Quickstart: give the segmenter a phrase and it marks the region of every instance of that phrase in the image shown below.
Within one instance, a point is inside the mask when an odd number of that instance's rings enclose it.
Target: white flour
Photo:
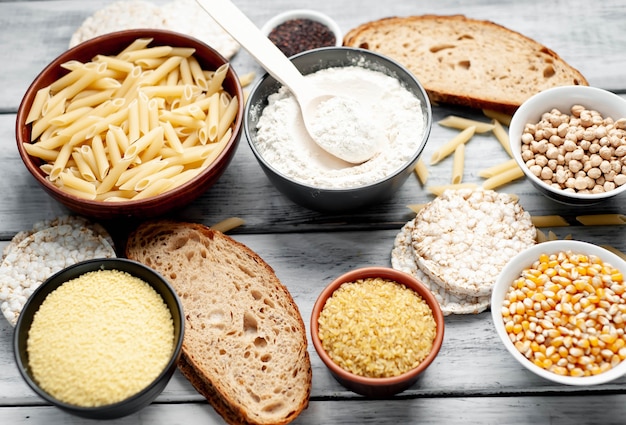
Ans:
[[[363,163],[373,157],[380,149],[380,141],[384,139],[384,135],[377,124],[377,120],[371,114],[371,108],[365,107],[352,98],[336,96],[323,101],[316,107],[308,129],[312,137],[323,149],[348,162],[355,164]]]
[[[341,189],[357,187],[374,183],[387,177],[412,158],[419,147],[425,130],[421,102],[395,79],[380,72],[357,66],[349,66],[321,70],[305,77],[325,91],[354,99],[370,111],[369,116],[374,117],[383,135],[380,145],[380,151],[370,160],[358,165],[351,164],[335,157],[317,146],[305,130],[298,104],[289,91],[284,87],[268,97],[269,105],[265,107],[257,124],[256,146],[261,155],[271,166],[285,175],[303,184],[320,188]],[[351,133],[349,126],[355,123],[344,122],[346,135]]]

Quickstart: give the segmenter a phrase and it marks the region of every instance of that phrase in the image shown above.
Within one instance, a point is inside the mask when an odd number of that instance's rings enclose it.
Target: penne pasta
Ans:
[[[207,91],[208,87],[207,80],[199,63],[195,57],[191,56],[187,58],[188,60],[190,71],[195,84],[203,90]]]
[[[177,165],[169,166],[169,163],[166,167],[156,172],[151,173],[138,180],[135,184],[133,189],[138,192],[142,191],[149,187],[153,182],[164,179],[169,179],[179,174],[183,171],[184,167],[181,165]]]
[[[193,83],[193,78],[187,58],[183,58],[181,62],[180,63],[179,69],[180,75],[180,84],[185,85],[192,85]]]
[[[151,73],[143,78],[142,79],[141,84],[145,86],[156,85],[161,80],[165,78],[170,71],[179,66],[184,59],[179,56],[175,56],[169,58]]]
[[[43,107],[49,98],[50,94],[50,86],[46,87],[38,90],[35,96],[32,104],[26,117],[25,124],[29,124],[39,118],[42,114]]]
[[[93,136],[93,138],[91,143],[92,149],[97,167],[98,175],[98,180],[101,181],[105,177],[108,172],[110,167],[108,159],[105,151],[104,144],[100,135]]]
[[[27,153],[32,156],[39,158],[45,161],[53,162],[58,155],[58,151],[52,149],[48,149],[43,147],[38,144],[24,143],[23,146]]]
[[[411,204],[406,206],[414,212],[417,213],[423,209],[426,205],[427,204]]]
[[[517,163],[514,159],[510,159],[510,160],[500,163],[488,168],[479,171],[478,174],[480,177],[487,178],[493,177],[505,171],[519,167]]]
[[[615,213],[611,213],[607,214],[585,215],[580,215],[576,217],[577,221],[586,226],[607,225],[622,225],[626,224],[626,215],[619,214]]]
[[[487,179],[483,182],[482,186],[484,189],[488,189],[492,190],[507,184],[524,176],[524,174],[521,168],[517,167],[506,170]]]
[[[544,228],[547,227],[564,227],[570,225],[564,218],[558,215],[548,215],[544,216],[531,216],[532,223],[536,227]]]
[[[206,91],[209,96],[218,91],[222,85],[227,73],[229,69],[229,64],[225,63],[218,68],[215,72],[212,77],[208,82],[207,90]]]
[[[234,121],[238,108],[239,103],[237,98],[235,95],[230,101],[228,105],[219,120],[218,131],[216,137],[218,140],[224,137],[224,136]]]
[[[425,185],[427,181],[429,172],[427,167],[425,163],[422,158],[419,158],[415,166],[414,170],[418,178],[422,185]]]
[[[511,121],[511,115],[496,111],[492,110],[484,109],[482,111],[485,116],[489,118],[491,118],[506,126],[509,126]]]
[[[153,160],[147,161],[132,168],[125,170],[120,176],[116,182],[115,186],[122,190],[128,190],[133,191],[138,181],[151,174],[158,172],[169,165],[169,161],[158,158],[154,158]]]
[[[451,183],[454,184],[460,184],[463,179],[464,168],[465,150],[465,144],[460,144],[454,151],[452,172],[452,176]]]
[[[126,61],[130,62],[134,62],[141,59],[150,58],[158,58],[162,57],[167,56],[172,52],[172,46],[157,46],[155,47],[147,47],[130,51],[127,51],[120,54],[119,58]]]
[[[242,87],[246,87],[250,85],[254,80],[256,76],[256,73],[252,71],[242,75],[239,77],[240,83]]]
[[[244,225],[245,221],[241,218],[237,217],[230,217],[212,225],[211,229],[219,231],[225,233],[237,227]]]
[[[157,139],[163,137],[163,127],[157,127],[130,144],[128,148],[124,153],[123,159],[133,158],[149,147]]]
[[[83,197],[90,199],[95,199],[96,193],[96,189],[93,184],[75,176],[69,171],[64,171],[59,176],[61,183],[64,187],[68,187],[76,190],[81,192],[85,194]]]
[[[485,133],[493,130],[494,127],[492,123],[484,122],[451,115],[439,121],[438,120],[438,124],[446,127],[453,128],[460,130],[464,130],[470,127],[475,127],[475,133]]]
[[[89,165],[81,153],[79,149],[74,149],[71,155],[74,161],[77,165],[78,170],[83,179],[88,182],[96,182],[96,176],[93,169]]]
[[[441,195],[445,190],[450,190],[465,189],[469,188],[474,189],[478,187],[478,185],[474,183],[462,183],[458,184],[452,184],[432,186],[428,186],[427,188],[429,192],[437,196]]]
[[[75,196],[112,202],[144,198],[189,181],[219,156],[232,136],[231,126],[240,107],[239,100],[225,91],[222,85],[229,65],[211,71],[202,69],[191,48],[164,46],[150,47],[151,39],[136,39],[117,55],[97,55],[88,63],[73,61],[61,65],[70,72],[37,93],[27,116],[31,127],[32,143],[23,144],[28,154],[46,161],[40,167],[51,182]]]
[[[513,158],[513,154],[510,146],[508,133],[507,132],[500,123],[500,122],[494,119],[493,122],[494,127],[492,131],[495,136],[509,156]]]
[[[431,160],[431,166],[441,161],[454,152],[457,147],[461,144],[465,144],[472,138],[475,133],[476,127],[474,126],[469,126],[442,146],[432,155]]]

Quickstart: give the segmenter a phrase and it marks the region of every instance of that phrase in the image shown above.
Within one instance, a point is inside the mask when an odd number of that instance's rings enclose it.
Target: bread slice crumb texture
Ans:
[[[157,270],[172,283],[183,303],[186,318],[183,351],[180,369],[195,387],[229,423],[275,424],[291,422],[308,404],[311,382],[311,367],[307,349],[306,330],[297,306],[287,289],[281,283],[270,266],[246,246],[223,234],[198,224],[160,220],[142,224],[129,238],[126,249],[127,256]]]
[[[433,103],[447,103],[512,113],[528,98],[534,94],[551,87],[567,85],[589,85],[585,77],[552,50],[530,38],[490,21],[471,19],[461,15],[440,16],[436,15],[421,16],[393,17],[365,23],[349,31],[344,37],[343,45],[368,49],[394,58],[407,67],[422,83]]]

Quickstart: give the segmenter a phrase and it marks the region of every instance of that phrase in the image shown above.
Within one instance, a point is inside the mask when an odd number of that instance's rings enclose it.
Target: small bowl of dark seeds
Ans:
[[[277,15],[272,18],[262,27],[262,31],[286,56],[290,57],[296,54],[309,50],[322,47],[342,46],[342,34],[338,25],[332,18],[318,11],[303,9],[285,11]]]

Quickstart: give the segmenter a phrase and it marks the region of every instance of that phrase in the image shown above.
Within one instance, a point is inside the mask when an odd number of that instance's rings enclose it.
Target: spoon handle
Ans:
[[[300,100],[308,96],[308,88],[302,75],[292,62],[259,29],[248,17],[229,0],[197,0],[198,4],[227,32],[273,77],[288,88]]]

